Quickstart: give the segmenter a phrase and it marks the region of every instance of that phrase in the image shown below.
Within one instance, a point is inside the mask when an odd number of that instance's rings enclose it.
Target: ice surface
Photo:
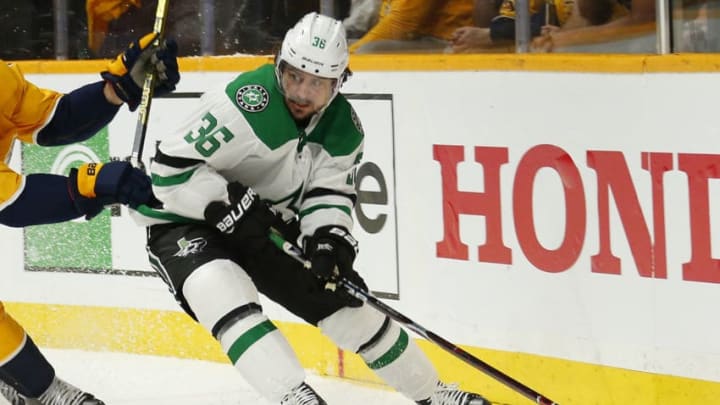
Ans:
[[[41,349],[53,364],[59,376],[67,381],[92,393],[112,405],[276,405],[265,400],[250,387],[230,364],[166,357],[72,350]],[[333,378],[309,374],[307,381],[326,399],[329,405],[409,405],[413,402],[395,392],[376,385],[366,385]],[[0,396],[0,404],[7,405],[6,401]]]

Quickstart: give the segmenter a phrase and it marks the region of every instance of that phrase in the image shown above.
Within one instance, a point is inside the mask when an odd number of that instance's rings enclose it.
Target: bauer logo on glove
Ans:
[[[228,233],[232,233],[236,224],[242,219],[245,213],[252,205],[258,195],[249,187],[247,191],[240,199],[237,203],[222,220],[217,223],[216,226],[221,232]]]
[[[252,189],[237,182],[232,182],[227,185],[228,198],[230,205],[223,201],[211,201],[204,210],[204,216],[207,224],[217,229],[238,247],[251,250],[261,248],[270,242],[268,236],[270,228],[278,219],[273,209]]]

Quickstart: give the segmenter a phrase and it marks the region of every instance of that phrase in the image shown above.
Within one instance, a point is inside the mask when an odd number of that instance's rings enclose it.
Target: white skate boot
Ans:
[[[305,383],[303,383],[295,388],[284,397],[281,401],[281,405],[328,405],[310,386]]]
[[[26,405],[25,399],[13,387],[1,380],[0,381],[0,394],[12,405]]]
[[[463,391],[459,390],[457,384],[445,384],[441,382],[438,382],[435,391],[430,398],[417,402],[420,405],[490,405],[490,402],[478,394]]]
[[[96,398],[91,394],[83,391],[76,387],[62,380],[56,376],[53,380],[50,386],[38,399],[42,405],[105,405],[104,402]]]

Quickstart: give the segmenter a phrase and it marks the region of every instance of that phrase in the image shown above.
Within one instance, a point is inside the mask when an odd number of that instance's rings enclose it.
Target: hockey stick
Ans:
[[[140,168],[144,171],[144,165],[141,160],[147,129],[152,98],[154,91],[155,74],[152,71],[145,74],[142,92],[141,101],[139,105],[138,120],[136,125],[134,141],[131,156],[128,158],[133,166]],[[155,17],[153,32],[158,34],[154,41],[155,46],[161,44],[164,36],[169,0],[158,0]]]
[[[369,292],[363,290],[345,278],[341,278],[336,282],[337,286],[343,288],[351,295],[365,302],[380,312],[384,314],[421,336],[434,343],[461,360],[491,377],[537,404],[542,405],[560,405],[504,373],[433,332],[425,328],[406,316],[381,301]],[[291,257],[299,262],[308,270],[311,266],[310,261],[305,258],[303,252],[296,246],[286,240],[276,232],[270,232],[270,240]]]

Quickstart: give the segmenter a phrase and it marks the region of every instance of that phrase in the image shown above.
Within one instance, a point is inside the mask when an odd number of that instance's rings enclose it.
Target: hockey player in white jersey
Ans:
[[[363,154],[363,132],[357,115],[338,90],[349,76],[347,42],[340,21],[310,12],[288,31],[275,62],[242,74],[219,90],[207,92],[179,131],[161,142],[151,167],[154,193],[163,205],[153,208],[143,206],[138,212],[153,221],[148,233],[148,250],[151,264],[167,283],[181,306],[218,340],[237,370],[256,390],[276,404],[322,405],[327,403],[305,381],[305,372],[284,336],[264,314],[258,300],[258,291],[316,327],[343,349],[356,352],[381,379],[420,405],[475,405],[488,403],[480,396],[442,383],[429,360],[397,323],[344,292],[325,290],[326,281],[341,276],[366,289],[365,283],[352,266],[358,247],[350,233],[353,223],[351,213],[356,199],[354,171]],[[270,231],[283,233],[285,239],[299,241],[312,264],[310,272],[275,246],[267,237]]]

